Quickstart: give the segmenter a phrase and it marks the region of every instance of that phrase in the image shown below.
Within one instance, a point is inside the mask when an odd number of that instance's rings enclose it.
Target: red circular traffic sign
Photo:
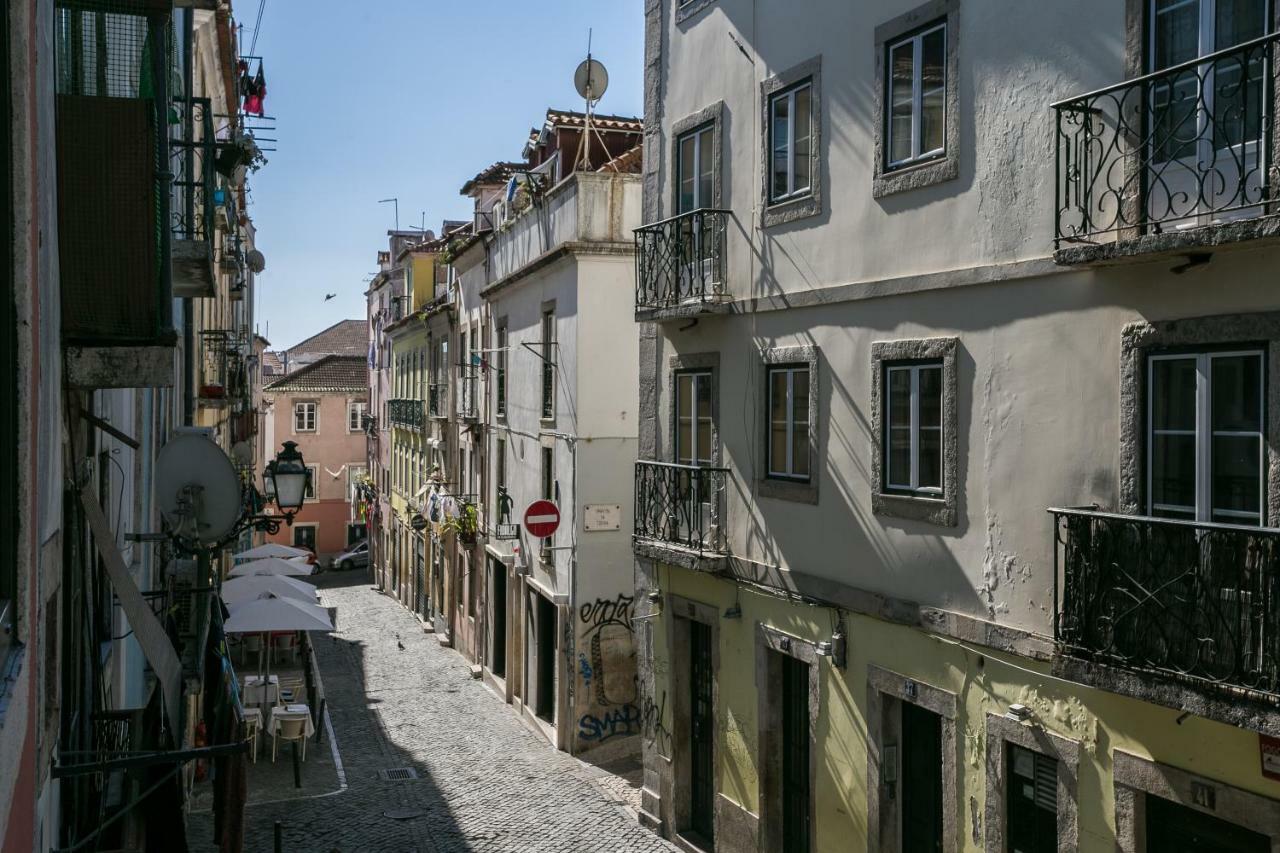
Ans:
[[[525,528],[532,537],[539,538],[545,538],[554,534],[560,524],[560,513],[558,508],[553,502],[546,500],[538,500],[530,504],[526,510],[523,519]]]

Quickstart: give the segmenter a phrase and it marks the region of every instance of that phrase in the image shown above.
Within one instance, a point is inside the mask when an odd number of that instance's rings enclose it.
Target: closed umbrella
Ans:
[[[232,609],[246,601],[262,597],[267,594],[273,594],[281,598],[290,598],[313,604],[317,602],[318,598],[315,588],[311,585],[288,576],[264,574],[255,574],[248,576],[236,577],[224,583],[221,592],[222,600]]]
[[[234,559],[238,561],[256,560],[264,558],[273,558],[306,557],[311,553],[306,549],[273,543],[266,543],[233,555]]]
[[[313,573],[313,567],[305,563],[292,561],[274,557],[270,557],[236,565],[229,572],[229,577],[243,577],[257,575],[307,576]]]

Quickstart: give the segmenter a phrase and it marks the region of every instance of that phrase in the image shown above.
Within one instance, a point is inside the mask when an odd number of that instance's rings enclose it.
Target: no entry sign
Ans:
[[[526,510],[523,519],[525,529],[532,536],[536,538],[545,538],[554,534],[560,524],[560,515],[558,507],[552,502],[547,500],[538,500],[530,504]]]

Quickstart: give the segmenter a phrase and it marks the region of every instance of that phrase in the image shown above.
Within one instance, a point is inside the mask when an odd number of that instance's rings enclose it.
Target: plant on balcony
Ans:
[[[241,177],[239,170],[244,169],[250,172],[255,172],[268,162],[267,159],[250,134],[238,133],[231,139],[220,144],[215,164],[217,171],[227,177]]]
[[[476,506],[470,503],[460,503],[458,515],[446,519],[441,526],[441,531],[447,533],[451,532],[457,534],[460,541],[466,544],[473,544],[476,540],[478,524],[478,512]]]

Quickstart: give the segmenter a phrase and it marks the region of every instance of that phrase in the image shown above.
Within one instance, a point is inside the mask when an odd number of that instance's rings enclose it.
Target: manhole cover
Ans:
[[[417,779],[418,777],[416,770],[409,768],[393,768],[379,771],[379,774],[383,780],[390,781],[396,781]]]
[[[399,809],[395,810],[389,810],[383,812],[384,817],[396,820],[410,820],[421,816],[425,814],[423,810],[409,809]]]

